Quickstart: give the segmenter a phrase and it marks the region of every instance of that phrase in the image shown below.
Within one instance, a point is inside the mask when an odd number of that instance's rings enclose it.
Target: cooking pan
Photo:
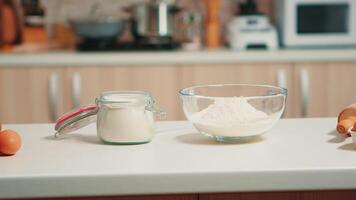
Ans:
[[[76,35],[79,37],[95,39],[106,38],[113,38],[118,36],[123,32],[124,28],[124,24],[122,20],[116,19],[107,19],[105,20],[73,20],[71,23],[72,26]]]
[[[96,39],[115,38],[123,32],[124,28],[124,22],[121,18],[112,16],[107,16],[104,12],[100,7],[99,4],[94,4],[91,8],[90,13],[89,11],[89,16],[85,18],[75,19],[70,20],[71,25],[74,30],[75,34],[79,37],[89,39]]]

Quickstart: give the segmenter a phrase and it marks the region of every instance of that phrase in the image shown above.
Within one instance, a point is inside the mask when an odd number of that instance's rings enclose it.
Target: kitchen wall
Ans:
[[[102,1],[98,0],[43,0],[43,4],[45,5],[49,19],[55,21],[65,21],[69,18],[74,17],[79,17],[88,16],[91,8],[93,4],[98,4],[102,5],[102,9],[107,13],[114,15],[120,15],[120,10],[123,8],[136,3],[148,1],[146,0],[129,0],[125,1],[109,0]],[[228,19],[233,13],[238,12],[237,6],[239,2],[243,2],[245,0],[221,0],[222,5],[221,16],[222,20]],[[203,11],[204,6],[203,4],[203,0],[197,0],[193,1],[187,0],[177,0],[176,3],[182,7],[188,10],[192,10]],[[273,11],[273,0],[257,0],[258,5],[261,12],[269,15],[272,19],[274,18]]]

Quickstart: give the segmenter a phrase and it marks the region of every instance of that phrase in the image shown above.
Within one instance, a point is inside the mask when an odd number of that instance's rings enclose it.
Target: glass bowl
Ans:
[[[201,133],[222,142],[232,142],[261,135],[273,127],[280,118],[284,111],[287,94],[287,89],[268,85],[240,84],[218,84],[214,85],[203,85],[186,88],[179,91],[182,102],[185,115],[189,121],[193,123],[197,130]]]

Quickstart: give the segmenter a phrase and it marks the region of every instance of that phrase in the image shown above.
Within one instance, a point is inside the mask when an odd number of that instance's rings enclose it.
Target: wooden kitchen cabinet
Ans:
[[[276,85],[288,88],[287,106],[284,117],[335,117],[341,109],[350,104],[356,102],[356,95],[354,91],[353,82],[356,66],[355,62],[336,62],[332,63],[300,63],[296,64],[286,63],[275,64],[267,63],[255,64],[251,63],[245,64],[205,65],[135,65],[74,67],[0,67],[0,89],[1,93],[0,104],[0,121],[6,123],[29,123],[52,122],[60,115],[82,104],[95,104],[95,98],[103,91],[116,90],[145,90],[151,92],[157,101],[157,105],[167,111],[167,120],[185,120],[178,93],[179,89],[193,85],[223,83],[247,83]]]
[[[355,78],[356,70],[356,63],[338,63],[328,63],[328,83],[329,81],[328,88],[328,116],[336,117],[341,110],[347,106],[351,104],[356,102]]]
[[[294,117],[317,117],[328,116],[328,90],[328,68],[327,64],[319,63],[304,63],[302,64],[296,64],[294,70],[294,77],[293,77],[295,98],[294,111],[295,109]]]
[[[66,109],[69,110],[84,104],[95,104],[95,98],[103,91],[119,90],[123,90],[127,89],[127,83],[129,82],[128,67],[116,67],[96,66],[98,67],[93,66],[91,67],[69,67],[65,69],[65,73],[64,77],[65,81],[65,90],[67,100]]]
[[[155,66],[139,65],[133,65],[131,66],[109,66],[71,67],[28,67],[24,68],[14,67],[10,67],[0,68],[0,90],[2,93],[0,100],[0,121],[4,123],[34,123],[53,122],[62,114],[74,108],[84,104],[95,104],[95,98],[103,91],[118,90],[145,90],[150,92],[156,100],[158,106],[168,113],[167,120],[173,120],[178,118],[178,114],[181,107],[178,96],[179,84],[179,66],[169,65],[159,65]]]
[[[295,116],[300,117],[336,117],[341,110],[346,106],[352,103],[356,102],[356,95],[353,82],[354,76],[356,72],[356,63],[348,63],[339,62],[335,63],[306,63],[296,64],[294,70],[294,78],[296,99],[295,108]]]
[[[270,64],[264,63],[262,64],[247,64],[225,65],[188,65],[182,67],[181,78],[181,86],[184,87],[203,84],[237,83],[256,84],[265,84],[279,86],[287,88],[289,90],[288,93],[286,108],[284,116],[286,117],[290,117],[294,116],[294,93],[290,90],[293,85],[293,73],[292,64],[287,63],[281,64]],[[183,115],[182,111],[180,115]]]
[[[350,198],[356,195],[356,190],[327,190],[325,191],[288,191],[278,192],[280,191],[272,192],[251,192],[229,193],[212,193],[190,194],[177,194],[155,195],[143,195],[121,196],[114,196],[92,197],[72,197],[69,199],[77,200],[350,200]],[[67,200],[69,197],[61,198],[38,198],[44,200]]]
[[[163,195],[141,195],[121,196],[109,196],[89,197],[66,197],[60,198],[62,197],[52,198],[38,198],[38,200],[66,200],[70,199],[75,200],[198,200],[198,194],[167,194]],[[33,200],[37,200],[32,198],[31,198]],[[18,199],[18,200],[22,200],[21,199]],[[26,199],[22,199],[23,200],[25,200]]]
[[[182,111],[181,104],[178,93],[179,89],[193,85],[213,83],[248,83],[269,84],[278,85],[278,81],[284,86],[290,87],[291,81],[291,68],[289,64],[268,65],[260,64],[256,65],[224,65],[220,66],[214,65],[185,65],[187,66],[171,65],[139,66],[117,66],[77,67],[69,67],[66,71],[65,79],[67,94],[69,96],[66,107],[68,110],[80,104],[90,104],[94,103],[94,99],[103,91],[114,90],[145,90],[151,92],[156,99],[158,105],[168,112],[167,120],[184,120],[185,117]],[[287,114],[292,112],[287,109]]]
[[[62,75],[64,71],[62,68],[48,68],[28,67],[24,68],[16,67],[7,67],[5,68],[0,68],[0,92],[1,90],[0,99],[0,121],[4,123],[40,123],[53,121],[57,113],[63,112],[65,101],[63,97],[63,84]]]
[[[275,192],[253,192],[231,193],[226,193],[204,194],[199,194],[199,200],[257,200],[348,200],[356,195],[356,190],[330,190],[328,191],[297,191]]]
[[[154,65],[152,66],[135,66],[130,68],[130,75],[131,75],[129,87],[130,89],[141,90],[145,90],[151,92],[157,102],[157,105],[167,112],[167,120],[175,120],[180,119],[179,114],[182,109],[179,97],[178,92],[180,88],[179,83],[180,78],[179,73],[179,65]]]
[[[130,66],[112,66],[70,67],[66,69],[65,78],[65,83],[66,93],[69,98],[66,107],[68,110],[81,104],[91,104],[95,103],[95,99],[102,91],[119,90],[143,90],[148,91],[152,94],[156,101],[157,105],[168,113],[167,118],[169,120],[177,119],[178,115],[177,114],[180,109],[180,105],[178,102],[178,81],[179,79],[178,74],[179,66],[169,65],[156,65],[152,66],[148,65],[134,65]]]

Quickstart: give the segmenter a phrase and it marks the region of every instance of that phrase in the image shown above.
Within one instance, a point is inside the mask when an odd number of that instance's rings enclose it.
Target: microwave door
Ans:
[[[309,34],[347,34],[349,30],[348,31],[349,8],[348,4],[344,3],[339,4],[309,5],[304,5],[302,4],[297,6],[297,18],[296,31],[298,35]]]

